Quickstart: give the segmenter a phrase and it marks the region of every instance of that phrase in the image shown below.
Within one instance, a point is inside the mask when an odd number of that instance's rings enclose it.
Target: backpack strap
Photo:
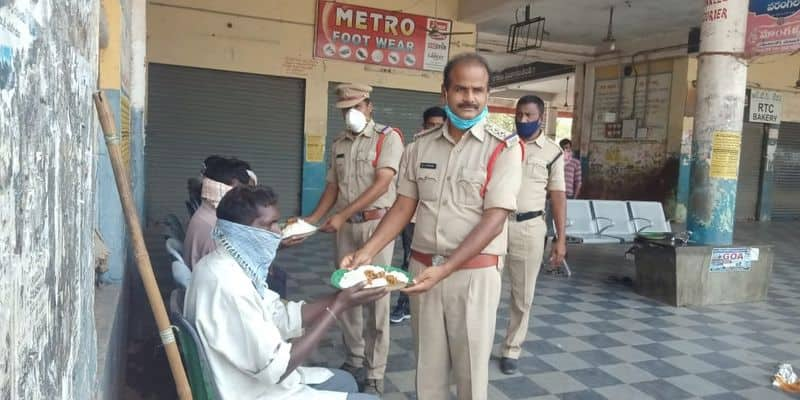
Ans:
[[[489,159],[487,166],[487,172],[486,179],[484,183],[481,188],[480,193],[481,197],[484,198],[490,181],[492,177],[493,173],[494,166],[501,153],[503,149],[510,146],[509,142],[503,141],[498,144],[493,151]],[[522,153],[522,160],[524,163],[525,157],[525,145],[521,140],[516,142],[520,144]]]
[[[379,136],[376,145],[376,156],[372,163],[373,168],[377,166],[380,156],[383,144],[387,133],[393,131],[397,132],[402,144],[404,141],[402,132],[398,131],[400,130],[389,126],[385,126],[378,131]],[[376,130],[378,128],[376,124]]]

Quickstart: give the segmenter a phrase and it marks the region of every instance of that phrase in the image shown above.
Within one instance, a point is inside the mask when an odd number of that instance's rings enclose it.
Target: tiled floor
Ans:
[[[800,248],[795,243],[800,222],[737,225],[737,239],[749,244],[756,242],[776,245],[776,257],[768,302],[708,307],[673,308],[637,295],[619,278],[633,275],[633,264],[622,257],[626,246],[574,246],[570,248],[570,264],[575,274],[570,279],[542,274],[538,282],[529,332],[520,361],[520,375],[506,376],[499,371],[496,359],[491,360],[489,398],[494,400],[517,399],[783,399],[793,398],[771,386],[771,376],[779,362],[789,362],[800,368],[800,254]],[[290,273],[289,297],[293,299],[311,299],[333,290],[326,283],[333,268],[331,236],[319,235],[298,248],[282,251],[277,262]],[[392,342],[386,380],[386,400],[415,399],[413,343],[408,322],[392,327]],[[344,359],[339,331],[332,331],[324,344],[313,357],[313,364],[339,366]],[[498,330],[494,343],[501,343],[508,320],[508,290],[505,284],[498,316]]]

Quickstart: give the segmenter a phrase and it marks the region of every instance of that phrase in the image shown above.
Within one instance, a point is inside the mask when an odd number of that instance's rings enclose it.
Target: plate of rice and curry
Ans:
[[[413,280],[410,274],[402,269],[390,266],[368,265],[364,265],[352,270],[340,269],[334,272],[331,277],[331,284],[338,289],[344,289],[366,282],[365,288],[373,288],[386,287],[390,290],[398,290],[404,288],[410,284]]]
[[[315,226],[299,218],[290,218],[282,229],[282,238],[284,239],[293,238],[298,239],[305,238],[312,235],[317,232],[318,228]]]

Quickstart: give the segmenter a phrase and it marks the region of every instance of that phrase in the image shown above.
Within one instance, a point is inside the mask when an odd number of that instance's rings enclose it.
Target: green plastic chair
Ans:
[[[191,322],[187,320],[183,314],[183,302],[185,291],[179,288],[172,291],[170,298],[170,314],[182,358],[188,377],[193,399],[198,400],[216,400],[221,399],[214,381],[205,351],[197,333]]]

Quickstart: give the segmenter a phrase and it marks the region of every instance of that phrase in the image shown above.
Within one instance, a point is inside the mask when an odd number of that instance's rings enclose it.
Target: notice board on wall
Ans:
[[[664,141],[667,135],[672,77],[671,73],[643,75],[636,77],[627,77],[622,80],[622,90],[619,89],[619,79],[597,80],[595,84],[593,108],[592,131],[591,137],[593,141],[632,139],[656,141]],[[637,128],[630,137],[623,137],[622,120],[634,119],[638,120]],[[612,113],[617,121],[610,120]],[[617,116],[618,106],[620,112]]]

